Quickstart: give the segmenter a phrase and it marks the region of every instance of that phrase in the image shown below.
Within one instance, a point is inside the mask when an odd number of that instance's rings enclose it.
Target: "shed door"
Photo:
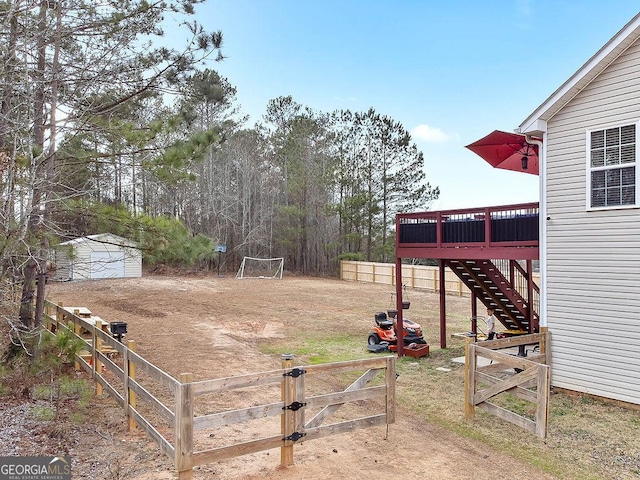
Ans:
[[[91,252],[91,266],[90,279],[109,278],[120,278],[125,277],[125,256],[124,252]]]

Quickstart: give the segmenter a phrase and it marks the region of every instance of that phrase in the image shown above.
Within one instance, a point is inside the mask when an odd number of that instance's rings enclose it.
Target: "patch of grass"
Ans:
[[[262,342],[260,345],[261,352],[269,354],[279,354],[290,353],[294,354],[297,359],[298,363],[319,364],[351,360],[362,358],[371,354],[364,348],[362,338],[351,335],[339,334],[328,337],[318,334],[305,335],[301,335],[293,342],[290,338],[285,342]]]
[[[85,408],[88,406],[90,401],[93,396],[93,389],[87,380],[80,378],[65,377],[59,378],[59,392],[62,397],[76,400],[78,407]]]
[[[405,408],[417,417],[446,429],[458,435],[488,444],[510,456],[521,460],[561,479],[593,480],[607,478],[633,478],[636,470],[640,469],[640,441],[636,431],[640,423],[640,412],[606,405],[596,399],[555,393],[550,398],[549,432],[547,440],[540,439],[528,432],[478,409],[470,421],[464,417],[464,365],[451,363],[451,359],[464,355],[464,344],[454,343],[451,348],[441,349],[432,346],[430,355],[419,360],[408,358],[398,359],[397,368],[400,375],[397,382],[397,397],[399,408]],[[492,401],[524,417],[531,418],[535,415],[535,405],[509,394],[502,394]],[[611,456],[611,461],[603,461],[602,456]],[[438,371],[437,367],[445,367],[451,371]],[[628,442],[629,446],[623,447],[624,441]]]
[[[531,402],[521,399],[514,395],[507,392],[508,393],[503,393],[491,399],[491,403],[506,409],[523,417],[531,420],[535,420],[536,406]]]
[[[37,400],[49,400],[52,396],[52,385],[48,384],[42,385],[36,385],[32,388],[31,393],[32,397]]]
[[[31,414],[36,420],[43,421],[51,421],[55,419],[56,415],[56,411],[53,407],[47,406],[36,405],[31,409]]]
[[[10,387],[4,383],[7,377],[7,369],[5,365],[0,364],[0,396],[7,396],[11,394],[12,392]]]
[[[70,414],[70,419],[74,424],[79,425],[85,423],[87,416],[86,414],[79,412],[74,412]]]

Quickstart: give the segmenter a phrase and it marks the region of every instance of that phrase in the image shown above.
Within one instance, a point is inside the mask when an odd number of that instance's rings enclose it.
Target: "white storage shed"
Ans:
[[[57,280],[74,280],[142,277],[142,256],[140,250],[135,242],[109,233],[105,233],[78,238],[61,243],[56,249],[55,256],[56,272],[53,278]]]

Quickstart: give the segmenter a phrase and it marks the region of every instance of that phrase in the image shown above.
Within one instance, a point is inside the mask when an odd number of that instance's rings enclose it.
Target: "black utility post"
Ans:
[[[226,245],[222,244],[218,244],[215,249],[216,253],[217,251],[218,253],[217,276],[220,276],[220,272],[221,256],[222,253],[226,253]]]

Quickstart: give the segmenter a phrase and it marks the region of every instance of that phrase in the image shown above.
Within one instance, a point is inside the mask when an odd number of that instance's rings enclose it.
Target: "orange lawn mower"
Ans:
[[[388,314],[384,312],[378,312],[374,315],[375,323],[370,332],[368,338],[368,349],[371,351],[380,351],[388,347],[390,351],[395,351],[397,347],[397,310],[388,310]],[[421,345],[426,345],[427,343],[423,336],[421,325],[408,319],[403,316],[403,335],[404,345],[408,346],[412,344]],[[393,319],[389,321],[389,316]]]

